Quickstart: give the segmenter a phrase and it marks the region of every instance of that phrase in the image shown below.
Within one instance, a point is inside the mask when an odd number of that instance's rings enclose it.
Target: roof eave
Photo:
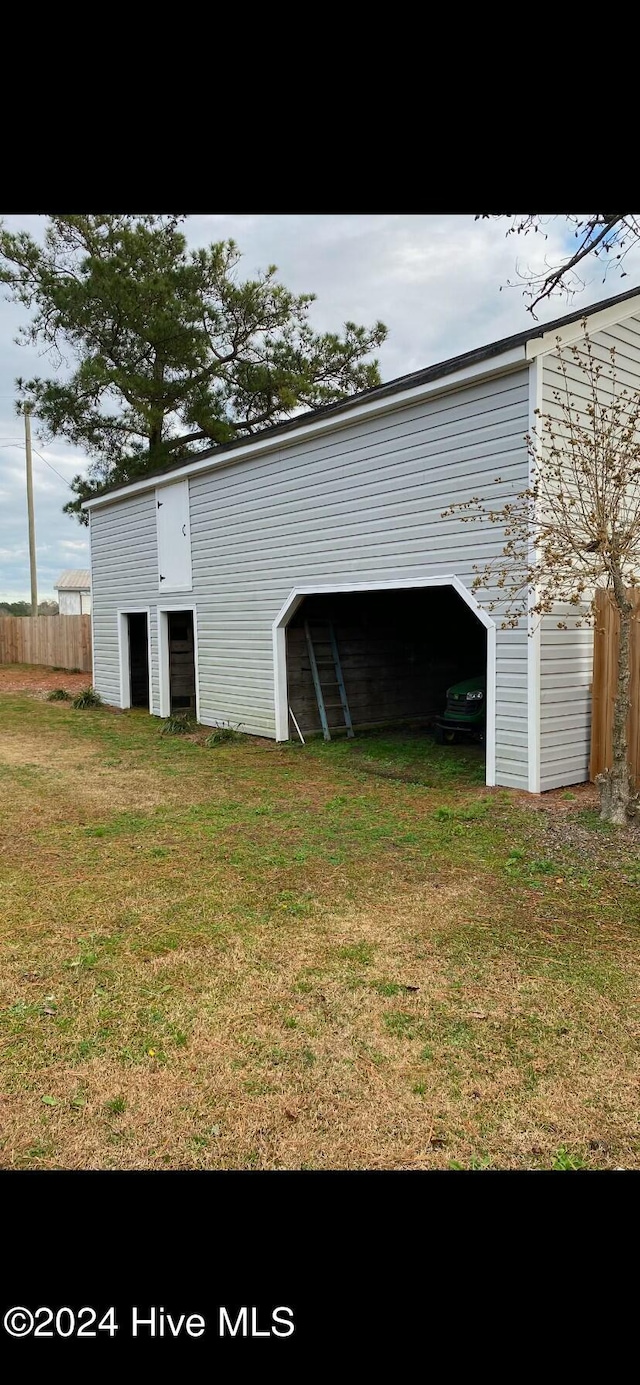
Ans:
[[[525,345],[479,359],[459,369],[427,380],[423,384],[394,392],[382,397],[376,392],[375,398],[349,401],[340,412],[312,416],[298,427],[264,432],[247,441],[211,449],[183,465],[149,475],[83,502],[82,509],[90,511],[129,496],[151,490],[158,486],[242,461],[247,457],[291,446],[310,437],[348,426],[362,418],[369,418],[401,408],[434,394],[442,394],[478,380],[511,372],[526,364]]]
[[[89,511],[170,482],[239,462],[248,457],[290,446],[311,436],[345,427],[358,419],[392,411],[431,395],[456,389],[471,381],[502,374],[531,363],[539,356],[579,338],[583,332],[583,320],[593,323],[592,330],[599,331],[638,312],[639,287],[514,336],[495,342],[406,377],[400,377],[337,405],[303,416],[297,428],[295,420],[264,431],[251,439],[209,449],[192,460],[146,476],[140,480],[106,490],[102,494],[84,502],[80,508]],[[421,377],[420,384],[409,383]]]

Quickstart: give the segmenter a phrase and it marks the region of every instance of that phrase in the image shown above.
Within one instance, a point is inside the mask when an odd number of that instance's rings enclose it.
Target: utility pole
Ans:
[[[24,407],[25,429],[26,469],[29,546],[31,594],[31,614],[35,618],[38,614],[37,577],[35,531],[32,468],[31,428],[30,423],[30,405],[26,403]]]

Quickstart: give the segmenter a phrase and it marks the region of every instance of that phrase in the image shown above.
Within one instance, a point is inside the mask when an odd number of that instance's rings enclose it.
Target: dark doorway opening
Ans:
[[[130,675],[130,706],[149,709],[149,674],[148,651],[148,618],[146,612],[128,614],[129,661]]]
[[[486,674],[487,648],[486,629],[452,586],[339,594],[321,594],[305,597],[287,627],[288,703],[304,735],[322,731],[316,684],[320,681],[331,735],[345,733],[345,718],[330,638],[332,629],[339,656],[341,678],[354,731],[410,722],[433,727],[447,706],[447,690],[455,684]],[[315,682],[310,642],[315,654]]]
[[[178,711],[196,713],[196,689],[193,611],[173,611],[168,613],[170,712]]]

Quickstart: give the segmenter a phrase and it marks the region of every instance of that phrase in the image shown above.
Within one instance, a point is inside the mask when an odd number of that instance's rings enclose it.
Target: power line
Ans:
[[[58,472],[46,458],[36,449],[32,449],[39,458],[62,480],[64,484],[71,488],[70,482]]]
[[[57,471],[55,467],[38,451],[38,449],[32,448],[32,450],[63,482],[67,486],[71,488],[70,482]],[[23,443],[12,442],[3,440],[0,440],[0,447],[9,446],[18,447],[21,451],[24,446]]]

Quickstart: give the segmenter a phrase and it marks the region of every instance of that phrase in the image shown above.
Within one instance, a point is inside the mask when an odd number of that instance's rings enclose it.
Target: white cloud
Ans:
[[[28,552],[27,545],[16,545],[6,548],[0,548],[0,562],[10,562],[14,560],[19,560],[27,556]]]
[[[346,320],[369,324],[381,318],[389,327],[389,337],[379,353],[382,376],[387,380],[527,328],[532,323],[520,287],[500,291],[506,280],[515,278],[516,263],[534,268],[559,258],[568,241],[563,220],[549,222],[547,240],[535,234],[522,241],[505,235],[506,223],[456,216],[376,214],[367,215],[275,216],[213,214],[189,218],[184,230],[193,246],[233,237],[242,253],[239,273],[248,277],[276,262],[282,282],[295,292],[316,292],[317,300],[311,307],[311,320],[318,330],[336,329]],[[15,346],[17,328],[27,320],[26,310],[4,302],[0,316],[0,547],[0,599],[24,599],[29,593],[22,421],[12,412],[15,376],[52,373],[52,363],[32,348]],[[57,476],[37,454],[33,457],[39,587],[43,597],[53,593],[53,583],[73,553],[85,555],[89,550],[76,521],[61,512],[70,493],[66,480],[85,468],[87,459],[60,439],[45,446],[34,437],[34,445],[61,476]],[[610,275],[603,285],[600,265],[591,270],[588,285],[570,306],[576,308],[640,284],[640,252],[634,250],[625,261],[626,279]],[[12,215],[4,219],[10,229],[24,228],[41,238],[45,223],[42,217]],[[561,315],[570,308],[563,299],[556,299],[539,310],[541,322]]]

